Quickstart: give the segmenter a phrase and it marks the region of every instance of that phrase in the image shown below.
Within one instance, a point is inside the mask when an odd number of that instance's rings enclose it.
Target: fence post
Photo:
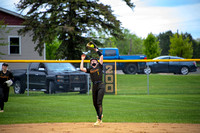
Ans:
[[[88,96],[89,94],[89,86],[90,88],[89,84],[90,80],[89,82],[89,77],[90,75],[88,73],[87,79],[88,83],[87,81],[88,91]],[[89,63],[86,63],[87,66],[85,67],[89,68],[89,66],[90,68]]]
[[[27,96],[29,96],[29,62],[27,65]]]
[[[149,72],[147,72],[147,93],[149,96]],[[147,62],[147,70],[149,70],[149,64]]]
[[[115,95],[117,95],[117,65],[115,60]]]

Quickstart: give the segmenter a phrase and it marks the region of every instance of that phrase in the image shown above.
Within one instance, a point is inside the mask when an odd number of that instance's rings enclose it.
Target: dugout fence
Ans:
[[[140,62],[147,63],[146,65],[147,69],[149,67],[147,62],[188,62],[196,61],[199,67],[200,59],[165,59],[153,60],[147,59],[149,60],[104,60],[104,78],[105,86],[107,94],[124,95],[134,94],[133,95],[145,94],[143,95],[150,94],[200,94],[200,75],[199,68],[197,68],[197,72],[193,73],[189,73],[188,75],[172,74],[165,73],[163,74],[134,74],[136,75],[128,74],[124,74],[121,70],[117,70],[117,63],[138,63]],[[38,89],[30,89],[30,83],[32,79],[30,76],[30,71],[29,64],[32,63],[69,63],[78,64],[82,61],[78,60],[0,60],[0,62],[4,62],[8,63],[12,66],[17,64],[21,64],[23,63],[26,68],[26,76],[23,80],[27,82],[23,82],[22,86],[27,85],[26,88],[25,94],[29,95],[36,92],[34,91]],[[85,93],[89,95],[91,90],[90,91],[91,84],[89,81],[89,76],[87,76],[87,83],[85,83],[87,90]],[[89,60],[85,60],[84,63],[85,67],[89,67]],[[75,87],[72,89],[77,89],[77,92],[80,91],[78,87],[72,85],[66,87]],[[53,90],[46,91],[44,86],[44,90],[39,90],[51,94]],[[39,83],[41,77],[37,78]],[[51,85],[51,83],[46,86],[46,87]],[[12,71],[13,69],[15,67],[12,67]]]

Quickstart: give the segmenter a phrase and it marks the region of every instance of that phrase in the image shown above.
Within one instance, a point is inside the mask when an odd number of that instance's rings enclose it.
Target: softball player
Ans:
[[[4,102],[7,102],[8,101],[9,93],[9,88],[12,84],[13,82],[12,80],[14,79],[12,74],[11,72],[7,70],[8,64],[4,63],[2,65],[2,71],[0,71],[0,105],[1,109],[0,112],[4,112]]]
[[[102,80],[103,70],[103,56],[101,52],[100,52],[97,47],[95,50],[100,57],[100,61],[98,62],[99,61],[95,58],[92,58],[90,61],[91,68],[87,69],[83,67],[83,63],[86,56],[84,53],[81,57],[82,60],[80,66],[80,70],[87,73],[90,73],[90,76],[93,83],[92,93],[93,99],[93,104],[95,108],[97,115],[97,121],[93,124],[96,126],[100,125],[102,122],[102,116],[103,118],[102,111],[103,113],[102,103],[105,91],[105,86]]]

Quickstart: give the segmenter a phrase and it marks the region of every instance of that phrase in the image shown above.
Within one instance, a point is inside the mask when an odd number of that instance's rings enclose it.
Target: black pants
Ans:
[[[99,83],[95,84],[93,82],[93,88],[92,92],[93,96],[93,104],[96,110],[96,112],[99,120],[100,118],[101,120],[102,112],[103,112],[102,103],[105,91],[105,85],[103,83]]]
[[[1,87],[3,86],[0,86],[0,106],[2,111],[4,108],[4,102],[7,102],[8,101],[9,93],[9,87],[5,86]]]

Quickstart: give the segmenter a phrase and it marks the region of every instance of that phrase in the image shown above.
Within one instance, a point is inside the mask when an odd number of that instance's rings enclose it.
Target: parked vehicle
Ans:
[[[41,90],[47,93],[66,92],[75,92],[86,93],[88,89],[88,74],[80,71],[77,71],[74,66],[70,63],[30,63],[29,66],[28,70],[29,76],[29,89]],[[14,76],[14,92],[17,94],[22,94],[24,93],[26,88],[27,88],[27,71],[26,69],[20,70],[14,70],[12,71]]]
[[[2,64],[4,64],[0,62],[0,72],[2,69]]]
[[[104,57],[104,60],[135,60],[142,59],[146,59],[148,58],[144,55],[119,55],[119,51],[118,48],[100,48],[100,50],[101,50]],[[125,74],[130,74],[143,73],[145,68],[146,64],[145,62],[127,62],[125,63],[117,63],[117,68],[118,70],[122,70]]]
[[[147,62],[147,64],[149,67],[144,70],[145,73],[149,72],[150,73],[168,73],[181,74],[186,75],[190,72],[196,72],[197,70],[196,62],[192,61],[189,61],[185,62]],[[152,60],[163,59],[185,59],[180,57],[174,56],[160,56],[155,58]]]

